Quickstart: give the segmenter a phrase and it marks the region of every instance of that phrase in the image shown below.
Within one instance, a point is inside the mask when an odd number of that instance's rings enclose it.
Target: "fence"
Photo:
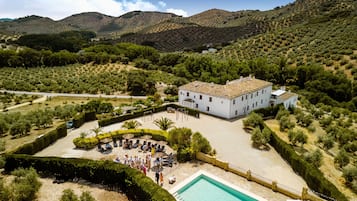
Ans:
[[[236,167],[231,166],[228,162],[224,162],[219,160],[214,157],[201,153],[197,153],[196,156],[197,159],[202,161],[208,163],[235,174],[245,178],[249,181],[252,181],[256,183],[271,189],[275,192],[278,192],[287,196],[291,198],[296,199],[315,201],[324,201],[324,200],[309,193],[308,189],[304,187],[301,192],[301,193],[282,185],[278,184],[277,181],[273,181],[265,178],[253,173],[249,170],[245,171],[242,168]]]

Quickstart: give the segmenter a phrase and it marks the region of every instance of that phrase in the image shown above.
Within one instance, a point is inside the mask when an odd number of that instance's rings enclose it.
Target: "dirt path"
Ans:
[[[30,105],[30,102],[27,102],[19,104],[12,106],[11,106],[7,108],[6,109],[6,110],[10,110],[14,109],[28,105]],[[33,103],[37,103],[46,101],[47,98],[44,96],[40,98],[34,100]]]
[[[96,201],[106,201],[110,200],[121,201],[130,201],[124,194],[113,191],[106,189],[102,186],[89,183],[84,181],[80,181],[77,183],[67,182],[60,184],[54,184],[52,179],[44,178],[40,178],[42,185],[38,193],[37,201],[55,201],[60,200],[63,190],[68,189],[72,189],[79,198],[82,192],[87,191],[94,197]]]

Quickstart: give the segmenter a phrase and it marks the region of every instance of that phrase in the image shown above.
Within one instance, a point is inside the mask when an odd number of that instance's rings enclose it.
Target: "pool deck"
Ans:
[[[267,200],[261,197],[256,195],[249,191],[243,189],[237,186],[231,184],[231,183],[224,180],[223,179],[212,174],[203,170],[200,170],[194,174],[177,185],[173,188],[169,190],[170,193],[174,195],[182,188],[198,177],[202,175],[204,175],[220,183],[248,196],[257,200],[258,201],[267,201]]]
[[[273,148],[268,151],[257,150],[251,146],[250,134],[246,133],[243,129],[243,119],[229,121],[202,114],[199,119],[189,116],[182,115],[182,113],[172,113],[163,112],[138,118],[136,119],[142,123],[141,128],[159,129],[153,123],[154,120],[162,117],[166,117],[174,121],[176,127],[184,127],[191,128],[193,132],[199,132],[209,140],[212,146],[217,152],[217,159],[229,162],[230,166],[244,171],[249,170],[256,176],[272,181],[276,181],[279,185],[289,190],[300,193],[302,188],[307,186],[305,182],[301,177],[294,173],[292,169],[280,156]],[[257,184],[234,174],[208,164],[199,162],[174,165],[172,168],[164,168],[163,172],[165,180],[163,187],[169,190],[185,179],[202,169],[248,191],[253,192],[267,200],[281,201],[285,201],[289,198]],[[72,141],[74,138],[79,137],[81,132],[86,132],[93,136],[91,129],[98,127],[98,122],[94,121],[86,123],[78,129],[74,129],[68,133],[67,137],[59,140],[49,147],[36,154],[36,156],[54,156],[72,158],[107,159],[112,160],[115,156],[127,154],[133,156],[142,154],[134,150],[124,151],[120,148],[114,148],[112,153],[104,155],[95,149],[87,151],[75,149]],[[102,128],[103,132],[107,132],[115,130],[121,129],[122,123],[117,123]],[[174,174],[178,181],[173,184],[168,184],[167,179]],[[155,175],[151,170],[147,175],[154,179]],[[167,153],[172,153],[171,149],[167,146]]]

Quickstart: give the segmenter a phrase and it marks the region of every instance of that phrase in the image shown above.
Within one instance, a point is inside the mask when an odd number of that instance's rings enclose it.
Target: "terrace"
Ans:
[[[135,119],[142,123],[142,128],[158,129],[153,123],[154,120],[162,117],[166,117],[174,121],[176,127],[184,127],[191,128],[194,132],[198,131],[209,140],[213,148],[217,150],[217,159],[229,162],[230,166],[244,171],[249,170],[257,176],[264,175],[263,179],[270,181],[276,181],[278,185],[295,192],[301,192],[302,187],[307,186],[303,179],[296,175],[291,168],[279,155],[273,148],[268,151],[260,151],[251,147],[250,135],[243,130],[242,120],[228,121],[205,115],[201,115],[199,119],[177,112],[174,113],[162,112],[161,113],[153,114]],[[246,179],[205,163],[197,162],[174,164],[173,167],[164,167],[163,172],[165,181],[162,187],[168,190],[174,187],[179,183],[201,169],[205,170],[230,182],[244,189],[255,193],[268,200],[288,200],[286,196],[274,192],[270,189],[248,181]],[[98,122],[94,121],[84,124],[81,128],[73,130],[69,133],[67,137],[59,140],[51,146],[36,154],[36,156],[52,156],[76,158],[84,158],[100,160],[114,160],[117,156],[124,157],[125,155],[132,156],[145,157],[145,153],[141,152],[137,149],[126,150],[121,147],[114,147],[111,153],[103,154],[94,149],[88,151],[75,149],[72,141],[74,138],[79,137],[81,132],[89,132],[98,126]],[[102,128],[102,132],[108,132],[120,129],[123,123],[116,123]],[[167,182],[170,176],[176,176],[177,182],[171,185]],[[151,171],[146,174],[154,180],[155,178],[155,173]],[[175,153],[170,147],[166,146],[166,153]],[[152,139],[148,140],[155,143]]]

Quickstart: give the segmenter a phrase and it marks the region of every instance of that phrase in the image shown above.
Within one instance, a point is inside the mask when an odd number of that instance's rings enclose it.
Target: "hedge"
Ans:
[[[278,153],[288,162],[295,172],[296,172],[302,177],[303,177],[306,182],[311,189],[317,192],[333,198],[339,201],[348,201],[344,194],[343,194],[329,181],[325,178],[322,172],[311,164],[307,162],[300,156],[296,153],[292,146],[288,144],[282,140],[272,131],[265,125],[271,132],[271,138],[269,143],[273,146]]]
[[[76,115],[73,119],[73,126],[74,128],[78,128],[84,124],[86,122],[96,120],[96,113],[94,112],[85,112],[83,113],[78,114],[80,115]]]
[[[40,174],[48,176],[55,176],[60,177],[66,180],[70,180],[76,178],[82,178],[92,183],[101,184],[116,188],[125,193],[129,200],[140,201],[144,200],[159,201],[165,200],[166,201],[174,201],[175,199],[170,193],[158,185],[152,180],[139,171],[122,164],[118,164],[111,161],[95,161],[87,159],[74,159],[51,157],[36,157],[25,155],[5,155],[6,160],[5,171],[10,172],[15,169],[21,167],[25,168],[32,167],[37,170]]]
[[[111,132],[100,134],[98,136],[87,138],[82,138],[80,137],[73,139],[73,143],[75,144],[76,148],[87,149],[91,149],[95,147],[101,140],[109,138],[113,138],[122,139],[122,136],[126,134],[133,134],[135,138],[136,137],[139,137],[145,135],[151,135],[153,140],[162,141],[166,141],[168,137],[168,133],[166,131],[149,129],[130,129],[126,130],[119,130]]]
[[[58,140],[59,139],[64,137],[67,136],[67,128],[65,123],[59,125],[56,129],[51,131],[46,134],[39,136],[32,142],[25,144],[18,148],[14,151],[11,153],[18,154],[28,154],[32,155],[38,152],[47,147]]]
[[[284,107],[283,104],[279,104],[272,107],[269,107],[257,109],[252,112],[254,112],[258,114],[262,114],[264,118],[273,117],[275,117],[281,107]]]
[[[145,112],[151,111],[152,113],[156,113],[166,111],[168,107],[175,108],[173,109],[184,108],[187,112],[188,110],[188,115],[193,116],[197,118],[199,118],[199,116],[200,112],[197,110],[193,110],[195,109],[188,108],[174,104],[166,104],[168,105],[164,105],[156,107],[147,108],[143,110],[138,111],[134,111],[134,112],[130,114],[126,114],[119,116],[103,119],[98,121],[99,126],[102,127],[116,123],[119,123],[128,120],[144,116]]]

